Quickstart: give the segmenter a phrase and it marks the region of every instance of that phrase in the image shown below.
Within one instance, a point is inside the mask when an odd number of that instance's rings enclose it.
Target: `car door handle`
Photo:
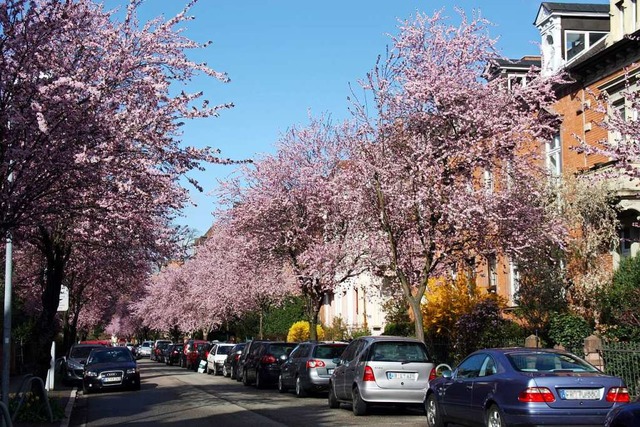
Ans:
[[[466,389],[471,390],[472,390],[473,386],[472,384],[467,384],[466,387]]]

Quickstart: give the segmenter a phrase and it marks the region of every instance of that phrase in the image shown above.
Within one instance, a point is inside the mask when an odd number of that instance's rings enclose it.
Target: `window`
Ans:
[[[553,140],[545,144],[546,158],[546,163],[547,169],[552,179],[557,180],[561,177],[562,171],[562,156],[560,135],[558,134],[554,136]]]
[[[486,356],[485,354],[476,354],[468,358],[461,363],[456,370],[455,377],[458,378],[475,378],[479,376],[481,368],[482,368],[485,362]]]
[[[495,293],[497,289],[497,260],[494,254],[488,257],[488,272],[489,284],[488,282],[490,292]]]
[[[605,37],[607,33],[605,32],[568,31],[565,31],[565,57],[567,62],[584,52],[597,42]]]
[[[515,305],[515,301],[517,293],[519,289],[519,283],[520,277],[518,268],[516,264],[511,260],[509,264],[510,270],[510,298],[511,302]]]
[[[508,90],[510,91],[514,90],[517,86],[525,87],[527,82],[526,81],[526,76],[521,74],[510,74],[507,76],[507,80]]]
[[[494,189],[494,179],[493,174],[490,170],[485,170],[483,174],[483,178],[485,191],[489,194],[493,193]]]

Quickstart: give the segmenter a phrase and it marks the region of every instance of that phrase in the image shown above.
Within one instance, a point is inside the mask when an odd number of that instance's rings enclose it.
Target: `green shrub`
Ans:
[[[45,403],[38,394],[31,393],[27,393],[16,417],[15,421],[28,423],[49,422],[49,415]],[[57,399],[49,397],[49,403],[52,413],[54,421],[60,421],[64,416],[64,410]],[[16,395],[11,395],[9,402],[9,410],[12,415],[18,408],[19,400]]]
[[[369,328],[361,327],[360,328],[352,329],[349,334],[350,339],[355,339],[360,337],[365,336],[371,335],[371,332]]]
[[[572,313],[553,313],[550,318],[549,336],[553,340],[553,344],[557,344],[561,345],[571,352],[582,354],[584,345],[584,339],[592,333],[592,328],[587,321],[580,316]]]

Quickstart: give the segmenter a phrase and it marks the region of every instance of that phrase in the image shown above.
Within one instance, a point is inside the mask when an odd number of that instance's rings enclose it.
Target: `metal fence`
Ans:
[[[599,352],[604,362],[604,367],[605,373],[623,378],[628,387],[632,399],[640,398],[640,343],[607,342],[603,342],[602,347]]]

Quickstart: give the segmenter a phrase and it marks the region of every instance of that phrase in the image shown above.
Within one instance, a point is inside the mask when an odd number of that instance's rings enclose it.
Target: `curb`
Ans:
[[[76,399],[77,393],[77,388],[74,387],[72,390],[64,412],[64,417],[60,425],[60,427],[69,427],[69,425],[74,404]]]

